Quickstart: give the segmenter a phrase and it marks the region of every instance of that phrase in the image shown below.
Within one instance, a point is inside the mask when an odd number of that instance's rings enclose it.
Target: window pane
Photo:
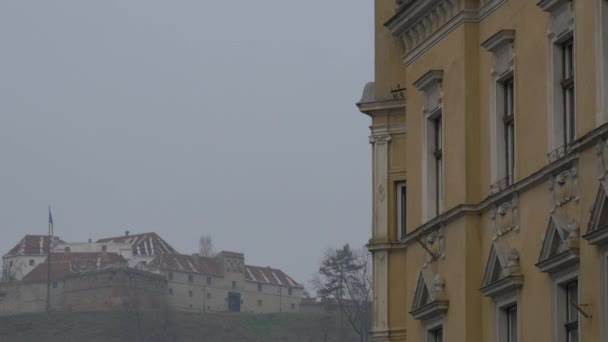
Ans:
[[[510,308],[509,308],[507,313],[508,315],[508,337],[507,341],[510,342],[517,342],[517,307],[515,306]]]
[[[578,282],[573,282],[568,284],[566,289],[567,293],[567,303],[568,308],[567,313],[567,323],[575,322],[578,321],[578,312],[576,308],[572,303],[578,303]]]
[[[578,330],[579,329],[569,330],[568,334],[567,339],[568,337],[568,342],[577,342],[579,341],[578,336]]]
[[[439,330],[435,330],[434,334],[434,338],[435,342],[443,342],[443,330],[441,329],[437,329]]]

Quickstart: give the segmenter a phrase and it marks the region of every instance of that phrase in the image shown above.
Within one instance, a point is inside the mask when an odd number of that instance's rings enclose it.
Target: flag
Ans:
[[[54,231],[53,220],[50,207],[49,205],[49,236],[53,236]]]

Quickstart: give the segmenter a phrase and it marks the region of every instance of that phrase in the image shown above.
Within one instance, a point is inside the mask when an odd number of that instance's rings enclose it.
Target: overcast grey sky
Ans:
[[[56,234],[65,240],[78,241],[132,233],[156,231],[183,254],[196,253],[200,234],[212,235],[216,249],[244,252],[248,264],[281,268],[301,282],[307,282],[316,268],[324,249],[348,242],[361,247],[370,236],[370,147],[367,141],[369,120],[354,107],[366,82],[373,78],[373,4],[366,0],[268,0],[246,1],[172,0],[37,0],[7,0],[0,2],[0,227],[0,251],[3,255],[25,234],[46,234],[48,204],[52,206]]]

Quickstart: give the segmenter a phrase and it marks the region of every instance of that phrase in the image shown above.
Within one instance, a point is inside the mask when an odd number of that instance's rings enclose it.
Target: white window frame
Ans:
[[[601,321],[600,325],[601,329],[601,341],[608,341],[608,247],[604,247],[603,251],[601,253],[601,273],[600,271],[601,278],[600,283],[602,291],[601,296],[602,296],[601,301]]]
[[[396,195],[396,211],[396,225],[397,239],[399,239],[406,234],[406,229],[407,207],[407,183],[404,181],[400,182],[397,182],[395,187]],[[404,203],[402,193],[405,193],[405,201]]]
[[[516,96],[517,82],[515,75],[515,57],[514,50],[515,30],[501,30],[490,37],[480,45],[493,55],[493,63],[490,71],[491,85],[490,115],[491,161],[491,193],[497,193],[516,181],[515,171],[517,162],[515,127],[513,132],[512,157],[509,157],[507,138],[505,131],[506,126],[504,121],[506,104],[505,89],[505,84],[508,80],[513,79],[513,92],[512,96],[513,104],[512,113],[515,117],[517,102]],[[512,165],[507,162],[511,159]],[[515,120],[513,116],[513,127]]]
[[[445,341],[446,331],[444,322],[443,315],[430,319],[423,323],[423,329],[424,333],[422,337],[422,342],[436,342],[435,337],[436,337],[435,332],[440,329],[442,330],[442,342]]]
[[[443,115],[445,115],[443,108],[443,94],[442,90],[443,70],[430,70],[416,81],[414,85],[418,90],[424,93],[424,101],[422,127],[421,126],[422,133],[422,181],[423,185],[422,198],[422,206],[423,218],[427,221],[442,213],[444,208],[445,168],[445,161],[443,147],[443,133],[441,137],[442,147],[441,145],[442,158],[441,168],[436,171],[436,164],[437,160],[435,156],[436,149],[434,135],[434,120],[440,118],[443,132]]]
[[[437,108],[435,111],[425,113],[424,124],[425,140],[423,145],[425,149],[424,153],[426,158],[424,175],[426,176],[426,204],[425,209],[427,221],[443,212],[445,177],[445,161],[443,147],[444,143],[443,134],[444,129],[443,118],[443,113],[441,108]],[[441,135],[436,137],[437,130]],[[436,156],[438,152],[441,156]]]
[[[578,281],[579,277],[578,268],[564,271],[553,278],[552,295],[552,315],[553,325],[552,329],[553,333],[553,342],[567,342],[566,330],[565,328],[567,313],[562,309],[567,307],[566,298],[566,293],[564,286],[573,281]],[[580,321],[581,317],[579,313],[579,326],[578,330],[579,334],[579,341],[581,341],[580,336],[581,329],[580,328]],[[578,296],[580,302],[580,281],[577,288],[579,289]]]
[[[563,43],[574,37],[574,18],[571,6],[571,1],[567,0],[541,0],[539,5],[542,9],[551,14],[551,22],[547,36],[549,41],[548,45],[548,52],[547,75],[548,121],[548,151],[547,158],[550,163],[560,158],[566,153],[567,149],[564,142],[565,130],[564,120],[565,114],[563,90],[561,82],[563,70],[562,51],[562,43]],[[576,59],[576,49],[574,49],[574,58],[575,64],[573,70],[575,78],[577,74]],[[575,137],[576,135],[576,109],[574,117],[575,123]],[[576,42],[573,38],[574,45],[576,46]],[[576,108],[576,100],[574,106]]]
[[[608,37],[608,0],[596,0],[596,21],[596,30],[597,34],[596,39],[596,70],[598,71],[596,93],[597,110],[596,117],[596,127],[608,122]]]
[[[520,318],[520,306],[518,300],[518,296],[517,291],[497,299],[495,299],[495,322],[496,342],[514,342],[509,339],[509,314],[508,309],[516,306],[517,332],[516,341],[520,341],[520,331],[519,327],[522,326],[519,324]]]

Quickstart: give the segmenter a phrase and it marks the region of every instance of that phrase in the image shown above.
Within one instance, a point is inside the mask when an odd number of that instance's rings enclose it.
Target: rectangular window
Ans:
[[[506,319],[507,320],[505,336],[506,338],[506,342],[517,342],[517,306],[513,306],[505,309]]]
[[[232,288],[235,289],[237,287],[236,282],[237,281],[232,281]]]
[[[106,252],[107,250],[107,245],[102,245],[102,252]]]
[[[211,299],[212,296],[211,293],[208,292],[207,295],[207,299]]]
[[[188,282],[192,283],[194,279],[192,274],[189,274],[188,277]]]
[[[288,288],[288,295],[291,296],[292,294],[292,288],[290,288],[292,287]]]
[[[442,119],[441,113],[434,118],[430,120],[433,127],[432,153],[434,158],[434,186],[435,190],[433,195],[435,204],[434,211],[435,209],[435,215],[439,215],[442,209],[443,189],[443,162]]]
[[[172,288],[168,288],[168,293],[171,295],[173,295],[173,289]]]
[[[443,342],[443,329],[441,328],[439,328],[432,331],[431,332],[431,341],[434,342]]]
[[[578,304],[578,280],[570,282],[564,285],[564,288],[566,296],[565,308],[564,308],[566,315],[565,325],[566,335],[566,342],[578,342],[578,311],[576,307]]]
[[[504,153],[505,157],[505,172],[504,170],[506,184],[509,185],[514,183],[515,159],[515,145],[514,141],[515,137],[514,112],[515,108],[514,97],[514,79],[512,77],[502,82],[502,87],[504,92],[503,96],[504,100],[504,106],[502,119],[504,127],[504,137],[505,141],[504,143],[505,149]]]
[[[257,286],[258,292],[262,292],[262,284],[259,284],[258,282]]]
[[[561,82],[563,101],[563,108],[564,146],[569,144],[575,139],[575,95],[574,72],[574,58],[573,39],[571,38],[561,44],[562,60],[562,78]]]
[[[33,259],[30,259],[29,262],[29,266],[34,266],[35,262]]]
[[[396,184],[396,197],[397,195],[396,201],[397,211],[396,209],[397,215],[397,237],[403,237],[406,233],[406,206],[407,194],[406,192],[407,188],[405,182],[401,182]]]
[[[262,306],[262,300],[257,300],[257,304],[258,306]]]
[[[190,290],[189,293],[189,297],[193,297],[193,291]]]
[[[291,310],[294,311],[296,310],[296,304],[291,304]]]
[[[168,272],[167,276],[168,280],[173,280],[173,274],[172,272]]]
[[[211,277],[207,277],[206,282],[207,285],[211,285],[212,283],[212,279]]]

